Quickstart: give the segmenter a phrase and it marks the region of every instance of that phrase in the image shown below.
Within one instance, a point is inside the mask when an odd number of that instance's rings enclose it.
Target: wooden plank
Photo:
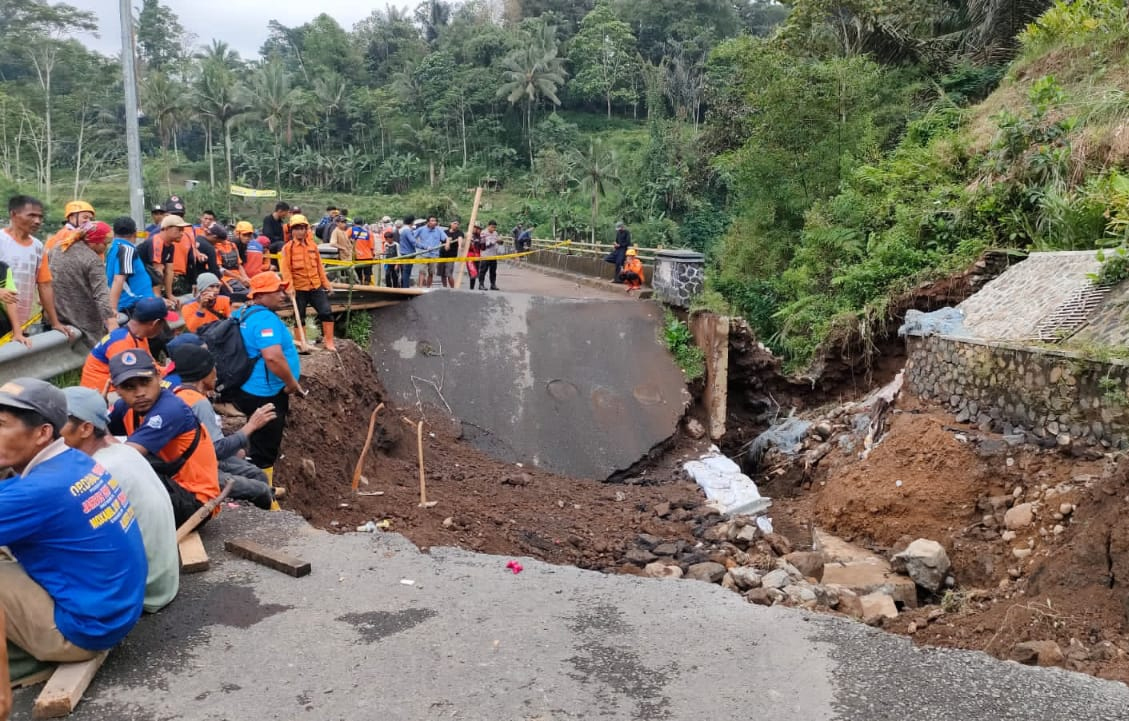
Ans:
[[[311,567],[310,563],[284,553],[274,550],[248,539],[240,538],[225,541],[225,549],[230,553],[266,566],[297,578],[311,574]]]
[[[464,237],[460,240],[458,253],[458,257],[466,257],[470,247],[470,244],[478,214],[483,192],[483,188],[480,185],[476,190],[469,222],[464,230]],[[465,263],[456,263],[454,267],[454,289],[461,289],[463,271],[464,273]]]
[[[51,667],[41,670],[15,680],[10,682],[10,686],[12,690],[26,688],[48,681],[55,671],[55,665]]]
[[[188,574],[200,572],[207,570],[210,564],[208,556],[198,532],[192,532],[179,543],[179,547],[181,563],[181,572]]]
[[[398,296],[417,296],[429,292],[424,288],[394,288],[375,286],[353,285],[345,283],[333,283],[332,286],[335,291],[339,290],[359,292],[374,294]]]
[[[85,662],[60,664],[35,701],[32,718],[39,719],[64,717],[74,711],[98,670],[106,659],[108,652],[102,652],[93,658]]]
[[[0,721],[6,721],[11,710],[12,696],[9,674],[6,635],[6,619],[4,609],[0,606]]]

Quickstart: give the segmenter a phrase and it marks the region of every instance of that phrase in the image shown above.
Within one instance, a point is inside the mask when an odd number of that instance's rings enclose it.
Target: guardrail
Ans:
[[[30,336],[31,348],[13,341],[0,345],[0,383],[23,377],[33,377],[44,380],[49,380],[59,375],[81,368],[88,353],[87,347],[80,341],[80,337],[77,333],[73,341],[60,331],[50,331]]]
[[[578,255],[596,258],[601,260],[615,249],[614,244],[606,244],[581,241],[572,241],[569,245],[553,249],[553,252],[569,255]],[[653,264],[657,252],[662,249],[635,247],[639,258],[646,264]],[[550,246],[558,245],[561,241],[548,239],[532,239],[532,249],[546,249]]]
[[[550,246],[559,245],[559,241],[535,239],[532,242],[532,249],[545,251],[528,256],[525,261],[534,265],[608,281],[614,280],[614,266],[610,263],[604,262],[604,258],[614,249],[614,245],[579,241],[574,241],[567,246],[550,248]],[[636,251],[645,268],[645,285],[649,286],[655,263],[655,256],[659,249],[637,247]]]

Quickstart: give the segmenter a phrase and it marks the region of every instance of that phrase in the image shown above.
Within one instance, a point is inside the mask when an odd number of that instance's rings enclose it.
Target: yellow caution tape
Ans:
[[[378,265],[393,265],[474,262],[505,260],[519,258],[569,245],[571,245],[571,239],[550,246],[534,250],[488,257],[475,256],[444,258],[410,257],[368,260],[364,261],[344,261],[322,258],[323,265],[333,267],[362,267]],[[281,259],[281,254],[272,254],[270,258],[277,260]]]
[[[38,313],[33,316],[21,326],[21,329],[26,331],[29,328],[42,320],[42,313]],[[13,332],[9,330],[9,332],[0,337],[0,346],[13,340]]]

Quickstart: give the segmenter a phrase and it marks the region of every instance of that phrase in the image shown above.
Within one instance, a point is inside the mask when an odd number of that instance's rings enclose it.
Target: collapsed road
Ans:
[[[146,618],[108,660],[72,718],[76,721],[315,719],[350,721],[367,718],[499,720],[769,718],[779,721],[865,720],[1062,721],[1124,719],[1129,697],[1126,686],[1054,669],[1034,669],[968,652],[913,648],[909,641],[848,621],[787,609],[757,607],[714,585],[608,575],[521,559],[521,574],[506,569],[507,558],[442,548],[424,554],[396,534],[333,535],[312,529],[296,516],[241,509],[223,513],[209,528],[207,547],[214,561],[210,572],[185,578],[179,599],[167,611]],[[298,580],[223,553],[221,538],[244,535],[305,558],[314,574]],[[34,691],[17,692],[15,718],[29,718]]]

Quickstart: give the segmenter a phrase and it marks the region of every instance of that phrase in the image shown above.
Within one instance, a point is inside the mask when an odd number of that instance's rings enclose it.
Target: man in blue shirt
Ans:
[[[142,612],[148,568],[143,541],[135,513],[118,482],[88,455],[67,447],[60,434],[67,421],[67,401],[61,390],[43,381],[23,377],[0,386],[0,465],[12,467],[18,475],[0,483],[0,546],[7,546],[15,560],[0,560],[0,606],[7,616],[7,639],[36,660],[48,662],[73,662],[87,660],[119,643],[134,626]],[[26,663],[28,659],[17,652],[15,661]]]
[[[134,245],[137,231],[134,221],[128,215],[115,219],[113,226],[114,239],[105,252],[106,275],[110,290],[110,301],[115,310],[128,313],[141,298],[154,297],[153,288],[153,281]]]
[[[160,225],[166,214],[166,212],[163,205],[156,205],[151,210],[151,216],[152,222],[146,226],[145,230],[148,236],[150,237],[160,231]]]
[[[296,393],[304,397],[307,393],[299,383],[301,370],[298,352],[288,327],[274,312],[290,306],[286,285],[277,273],[266,271],[252,277],[247,304],[231,316],[239,319],[243,342],[249,358],[256,359],[253,371],[233,400],[237,408],[249,418],[261,407],[273,403],[276,418],[256,431],[249,439],[249,460],[273,478],[273,466],[278,458],[291,395]]]
[[[415,243],[417,250],[422,251],[421,258],[438,258],[441,246],[448,240],[447,234],[443,229],[438,227],[438,220],[436,216],[429,216],[425,225],[417,230],[415,234]],[[430,287],[434,278],[436,265],[432,263],[422,264],[419,281],[421,287]]]
[[[414,216],[410,215],[404,217],[402,226],[399,230],[398,250],[400,257],[414,254],[417,250],[415,243],[415,237],[413,227],[415,220]],[[400,277],[400,288],[411,288],[411,283],[412,263],[405,262],[400,267],[401,279]]]

